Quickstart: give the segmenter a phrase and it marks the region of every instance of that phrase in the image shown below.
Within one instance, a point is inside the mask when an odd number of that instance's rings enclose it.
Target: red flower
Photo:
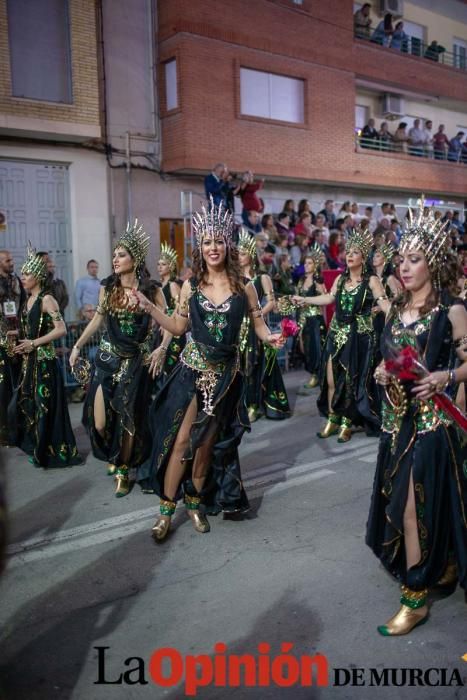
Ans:
[[[405,346],[400,352],[391,359],[385,360],[385,367],[386,371],[403,381],[412,381],[418,379],[426,374],[426,371],[421,364],[418,352],[411,346]]]
[[[296,322],[292,320],[287,318],[283,318],[281,322],[281,335],[285,338],[297,335],[300,329]]]

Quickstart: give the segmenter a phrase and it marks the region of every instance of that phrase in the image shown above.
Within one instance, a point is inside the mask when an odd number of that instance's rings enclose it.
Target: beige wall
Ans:
[[[442,14],[442,8],[443,2],[439,2],[440,8],[439,13],[418,6],[409,2],[404,2],[404,19],[425,26],[427,29],[425,39],[429,44],[433,40],[437,40],[439,44],[443,45],[447,51],[453,52],[453,38],[455,37],[463,39],[467,42],[467,24],[447,17]]]

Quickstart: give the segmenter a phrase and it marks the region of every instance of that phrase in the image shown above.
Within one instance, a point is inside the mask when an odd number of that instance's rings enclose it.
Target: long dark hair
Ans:
[[[439,304],[442,291],[446,292],[450,295],[455,297],[459,295],[458,278],[458,265],[457,256],[451,251],[450,251],[444,264],[439,267],[439,272],[433,273],[430,269],[432,288],[423,305],[419,310],[420,316],[426,315]],[[405,290],[393,300],[392,306],[394,310],[400,313],[410,304],[411,298],[411,291]]]
[[[243,280],[243,276],[238,257],[238,248],[226,245],[225,268],[229,282],[230,287],[233,293],[240,295],[244,293],[245,287]],[[197,246],[193,252],[193,275],[199,286],[204,285],[208,286],[207,276],[208,272],[204,264],[201,249]]]

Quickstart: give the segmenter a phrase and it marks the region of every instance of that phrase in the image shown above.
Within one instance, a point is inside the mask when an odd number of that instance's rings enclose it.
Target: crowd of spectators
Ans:
[[[291,294],[294,285],[304,271],[303,264],[306,255],[312,246],[318,245],[322,251],[322,269],[345,270],[345,247],[348,236],[354,227],[360,225],[367,226],[373,234],[375,248],[385,243],[391,243],[397,247],[401,236],[406,212],[398,214],[394,203],[384,202],[378,210],[373,206],[362,207],[357,202],[345,201],[338,210],[333,200],[326,200],[322,209],[316,213],[312,211],[309,201],[305,199],[300,200],[297,208],[293,200],[288,199],[284,204],[283,209],[277,217],[267,213],[262,216],[260,230],[256,233],[251,232],[256,237],[259,271],[271,275],[277,295]],[[446,212],[436,211],[435,216],[448,222],[454,248],[467,250],[467,229],[465,233],[458,211],[448,210]]]
[[[370,15],[371,11],[371,3],[364,3],[362,7],[354,13],[354,33],[357,38],[364,39],[380,45],[389,48],[414,55],[422,56],[427,59],[438,62],[442,53],[446,52],[445,47],[439,44],[436,40],[432,40],[430,44],[426,44],[418,38],[409,36],[404,30],[404,23],[402,19],[395,21],[393,13],[386,12],[382,20],[374,27],[372,24]]]
[[[393,151],[405,153],[416,156],[421,156],[454,162],[467,163],[467,140],[464,131],[459,131],[451,139],[446,135],[444,123],[439,125],[437,131],[433,133],[433,123],[431,119],[422,120],[418,118],[414,120],[413,125],[409,130],[407,123],[403,121],[399,123],[394,133],[390,133],[387,121],[382,121],[378,130],[376,127],[374,118],[370,118],[359,134],[359,145],[363,148],[384,151]]]

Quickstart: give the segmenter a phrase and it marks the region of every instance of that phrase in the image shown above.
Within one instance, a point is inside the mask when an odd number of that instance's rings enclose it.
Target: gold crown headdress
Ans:
[[[409,207],[408,214],[408,221],[400,241],[399,249],[400,253],[405,254],[417,251],[422,251],[426,258],[428,266],[432,271],[438,268],[445,262],[450,243],[449,228],[449,221],[442,222],[440,219],[436,220],[433,209],[425,206],[423,194],[417,203],[419,207],[418,212],[414,212]]]
[[[321,264],[323,252],[320,246],[316,242],[310,247],[309,252],[306,253],[305,258],[311,258],[317,268]]]
[[[200,247],[204,237],[208,235],[214,237],[222,237],[228,247],[231,245],[234,225],[234,220],[230,211],[226,209],[222,203],[215,205],[211,195],[208,207],[203,205],[200,212],[194,212],[192,220],[192,226],[195,234],[198,247]]]
[[[46,261],[41,256],[37,254],[36,250],[32,247],[31,242],[28,242],[27,253],[27,257],[21,269],[23,274],[32,274],[39,282],[43,282],[46,280],[48,273]]]
[[[250,234],[246,229],[242,227],[239,234],[237,246],[239,250],[241,250],[247,253],[254,262],[257,250],[256,245],[256,241],[255,237]]]
[[[391,243],[385,243],[377,249],[380,252],[384,259],[385,263],[390,263],[392,259],[396,252],[395,246]]]
[[[364,262],[365,262],[369,254],[373,244],[373,236],[367,227],[358,226],[357,228],[353,228],[348,238],[346,245],[346,253],[353,249],[359,250],[362,254]]]
[[[171,272],[176,272],[178,258],[176,250],[169,245],[165,241],[161,243],[160,258],[166,262],[169,266]]]
[[[143,229],[142,225],[138,226],[138,221],[136,218],[133,225],[128,222],[125,232],[117,242],[114,249],[121,247],[125,248],[130,254],[136,262],[136,267],[140,268],[143,264],[150,245],[150,238]]]

